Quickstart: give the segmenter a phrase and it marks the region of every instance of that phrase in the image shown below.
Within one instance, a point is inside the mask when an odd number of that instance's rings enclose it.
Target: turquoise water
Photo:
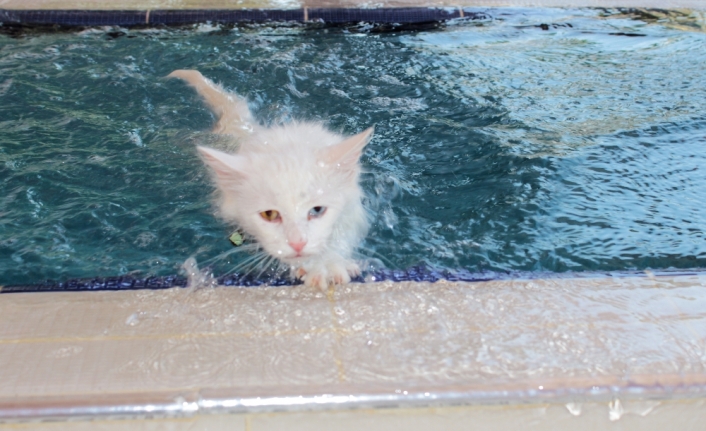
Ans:
[[[203,261],[230,250],[229,228],[213,216],[210,179],[194,151],[195,144],[212,142],[212,115],[184,83],[162,79],[175,68],[195,68],[250,100],[260,121],[270,123],[295,118],[323,120],[333,129],[351,134],[374,124],[377,132],[362,161],[367,172],[362,179],[374,221],[362,254],[381,258],[388,267],[403,268],[423,262],[438,267],[474,270],[585,271],[706,266],[706,52],[706,34],[592,11],[507,10],[491,12],[495,19],[465,24],[453,23],[442,30],[378,34],[339,29],[198,27],[194,30],[139,30],[102,29],[73,33],[0,36],[0,285],[93,276],[174,274],[189,255]],[[214,262],[214,272],[225,273],[245,256],[237,254]]]

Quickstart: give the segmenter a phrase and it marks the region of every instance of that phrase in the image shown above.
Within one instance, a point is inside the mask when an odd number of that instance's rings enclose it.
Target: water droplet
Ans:
[[[625,411],[636,414],[640,416],[646,416],[652,412],[655,408],[661,404],[659,401],[642,400],[644,401],[638,401],[630,402]]]
[[[571,415],[575,416],[579,416],[581,414],[582,408],[581,404],[580,403],[576,403],[570,402],[572,403],[567,403],[565,406]]]
[[[139,322],[139,312],[138,314],[137,312],[132,314],[127,318],[125,323],[130,326],[134,326],[138,324]]]
[[[616,421],[620,419],[624,412],[623,407],[619,399],[616,398],[609,403],[609,419],[612,421]]]
[[[83,347],[77,346],[70,346],[61,348],[55,350],[47,355],[47,357],[52,358],[66,358],[77,354],[83,351]]]

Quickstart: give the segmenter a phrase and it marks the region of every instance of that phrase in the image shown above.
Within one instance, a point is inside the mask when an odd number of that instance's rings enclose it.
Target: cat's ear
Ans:
[[[355,166],[362,153],[363,149],[371,139],[374,131],[374,127],[370,127],[364,131],[349,138],[337,144],[325,148],[322,152],[321,158],[324,163],[328,165],[344,166]]]
[[[222,183],[228,183],[239,182],[245,178],[245,174],[243,173],[244,163],[241,157],[216,150],[211,148],[198,146],[197,149],[203,160],[212,170],[217,180]]]

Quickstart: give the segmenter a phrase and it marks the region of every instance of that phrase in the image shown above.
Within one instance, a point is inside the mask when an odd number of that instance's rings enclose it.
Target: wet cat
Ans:
[[[360,170],[359,159],[365,146],[372,137],[373,127],[347,138],[327,130],[318,123],[297,122],[268,128],[259,125],[254,119],[245,101],[204,77],[196,70],[175,70],[168,77],[180,78],[195,88],[218,118],[214,133],[233,136],[240,144],[236,152],[228,153],[205,147],[198,147],[199,153],[212,172],[219,196],[218,206],[220,218],[236,225],[259,243],[266,252],[289,266],[293,277],[300,278],[306,285],[325,289],[330,283],[339,284],[346,283],[360,272],[359,266],[352,258],[353,251],[367,232],[368,224],[362,202],[362,192],[358,182]]]

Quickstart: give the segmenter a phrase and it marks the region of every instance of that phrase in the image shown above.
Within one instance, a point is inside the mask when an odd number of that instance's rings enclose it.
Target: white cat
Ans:
[[[177,70],[168,75],[186,81],[202,96],[218,118],[214,133],[234,136],[239,145],[237,152],[232,154],[205,147],[197,147],[204,161],[211,168],[219,196],[219,215],[228,222],[235,224],[252,237],[272,256],[289,265],[292,275],[303,280],[306,285],[325,289],[330,283],[339,284],[346,283],[361,272],[351,254],[367,232],[366,214],[361,202],[362,192],[358,182],[360,167],[358,161],[363,149],[372,137],[373,127],[349,138],[330,132],[319,124],[299,122],[268,128],[260,126],[253,118],[244,100],[202,76],[200,72],[193,70]]]

